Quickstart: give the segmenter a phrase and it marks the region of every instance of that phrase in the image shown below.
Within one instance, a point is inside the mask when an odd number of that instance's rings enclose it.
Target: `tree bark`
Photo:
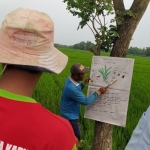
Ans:
[[[113,48],[110,55],[112,57],[126,57],[126,54],[131,40],[134,32],[146,9],[150,1],[150,0],[134,0],[132,5],[130,9],[135,16],[128,16],[126,15],[122,16],[123,22],[121,25],[117,24],[117,28],[119,36],[120,37],[116,39],[114,43]],[[93,141],[92,150],[112,150],[112,125],[96,121],[95,122],[94,137]],[[123,0],[113,0],[114,6],[114,8],[116,12],[116,17],[117,17],[125,12],[125,8],[124,5]],[[117,14],[117,11],[119,11],[122,13]]]
[[[95,122],[94,137],[92,146],[92,150],[111,150],[112,148],[112,125],[110,124],[100,122],[96,121]]]
[[[148,5],[150,1],[150,0],[134,0],[134,1],[130,9],[130,11],[135,15],[130,17],[130,16],[125,15],[121,17],[123,17],[123,23],[119,26],[118,27],[118,32],[119,36],[114,43],[112,51],[110,56],[115,57],[125,57],[131,40],[134,32],[136,29],[142,17],[145,12]],[[115,11],[119,10],[120,12],[120,8],[118,4],[119,2],[120,4],[120,0],[113,0],[114,4]]]

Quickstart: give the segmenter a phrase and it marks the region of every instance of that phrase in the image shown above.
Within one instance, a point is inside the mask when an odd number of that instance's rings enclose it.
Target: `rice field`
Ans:
[[[125,128],[123,127],[113,126],[113,150],[124,150],[125,147],[131,135],[131,134],[143,112],[148,108],[150,100],[150,87],[149,89],[150,81],[150,59],[149,57],[127,56],[127,57],[136,59],[135,60],[133,75],[130,96],[128,111],[126,127]],[[61,51],[69,57],[69,59],[68,63],[66,67],[61,74],[57,75],[53,74],[44,73],[41,78],[39,83],[38,83],[33,95],[33,97],[45,107],[54,113],[59,115],[60,98],[61,98],[62,91],[65,80],[70,74],[69,70],[72,64],[78,62],[79,62],[86,66],[90,66],[93,54],[87,51],[75,50],[64,49],[60,49]],[[81,106],[81,110],[79,122],[80,123],[81,133],[82,137],[81,150],[90,150],[91,148],[93,136],[94,126],[94,121],[87,119],[84,118],[84,106]],[[82,91],[86,96],[87,87]],[[110,55],[107,53],[102,53],[102,55]],[[88,78],[89,74],[87,74]]]
[[[132,82],[130,96],[128,111],[127,119],[127,123],[125,128],[123,127],[113,126],[113,150],[123,150],[125,147],[131,135],[131,134],[143,112],[146,110],[149,105],[150,99],[150,87],[149,89],[150,81],[150,58],[146,57],[131,56],[127,56],[127,57],[136,59],[135,60]],[[78,62],[79,62],[86,66],[90,66],[93,54],[89,52],[77,50],[61,49],[61,51],[69,57],[69,61],[66,67],[62,73],[58,75],[50,74],[52,75],[46,74],[48,73],[43,74],[43,75],[34,93],[34,95],[35,99],[43,104],[43,106],[47,108],[53,112],[59,115],[59,111],[60,99],[64,83],[66,78],[70,75],[70,71],[69,70],[72,64]],[[84,118],[84,106],[81,106],[81,110],[80,117],[79,121],[81,130],[82,138],[81,150],[90,150],[91,148],[93,136],[94,126],[94,121],[87,119]],[[87,87],[86,87],[83,92],[86,96]],[[102,53],[101,54],[106,56],[110,54],[106,53]],[[86,75],[89,76],[89,74]]]

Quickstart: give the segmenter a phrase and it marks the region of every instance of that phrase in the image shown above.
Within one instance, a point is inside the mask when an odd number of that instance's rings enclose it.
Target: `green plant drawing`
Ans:
[[[113,67],[111,67],[107,69],[106,64],[105,67],[101,69],[98,70],[101,74],[103,78],[104,81],[106,81],[108,77],[108,75],[109,75],[111,71],[109,70]]]

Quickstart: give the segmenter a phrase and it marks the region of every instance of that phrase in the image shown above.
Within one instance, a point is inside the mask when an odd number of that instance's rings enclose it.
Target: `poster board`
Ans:
[[[114,79],[118,80],[109,86],[105,94],[99,96],[97,100],[96,100],[91,104],[87,106],[86,105],[84,116],[86,118],[87,118],[98,121],[125,127],[124,126],[126,125],[126,120],[128,105],[130,92],[130,88],[132,79],[133,68],[134,64],[134,59],[124,58],[113,57],[93,56],[90,74],[91,81],[89,83],[87,94],[87,96],[91,95],[93,92],[97,91],[100,87],[104,87],[108,85],[108,83]]]

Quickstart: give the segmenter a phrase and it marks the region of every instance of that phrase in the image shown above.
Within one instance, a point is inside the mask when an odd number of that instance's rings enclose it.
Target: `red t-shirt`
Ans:
[[[31,98],[17,95],[1,90],[0,91],[0,150],[76,150],[74,134],[70,125],[66,120],[52,113],[43,107],[33,99]]]

